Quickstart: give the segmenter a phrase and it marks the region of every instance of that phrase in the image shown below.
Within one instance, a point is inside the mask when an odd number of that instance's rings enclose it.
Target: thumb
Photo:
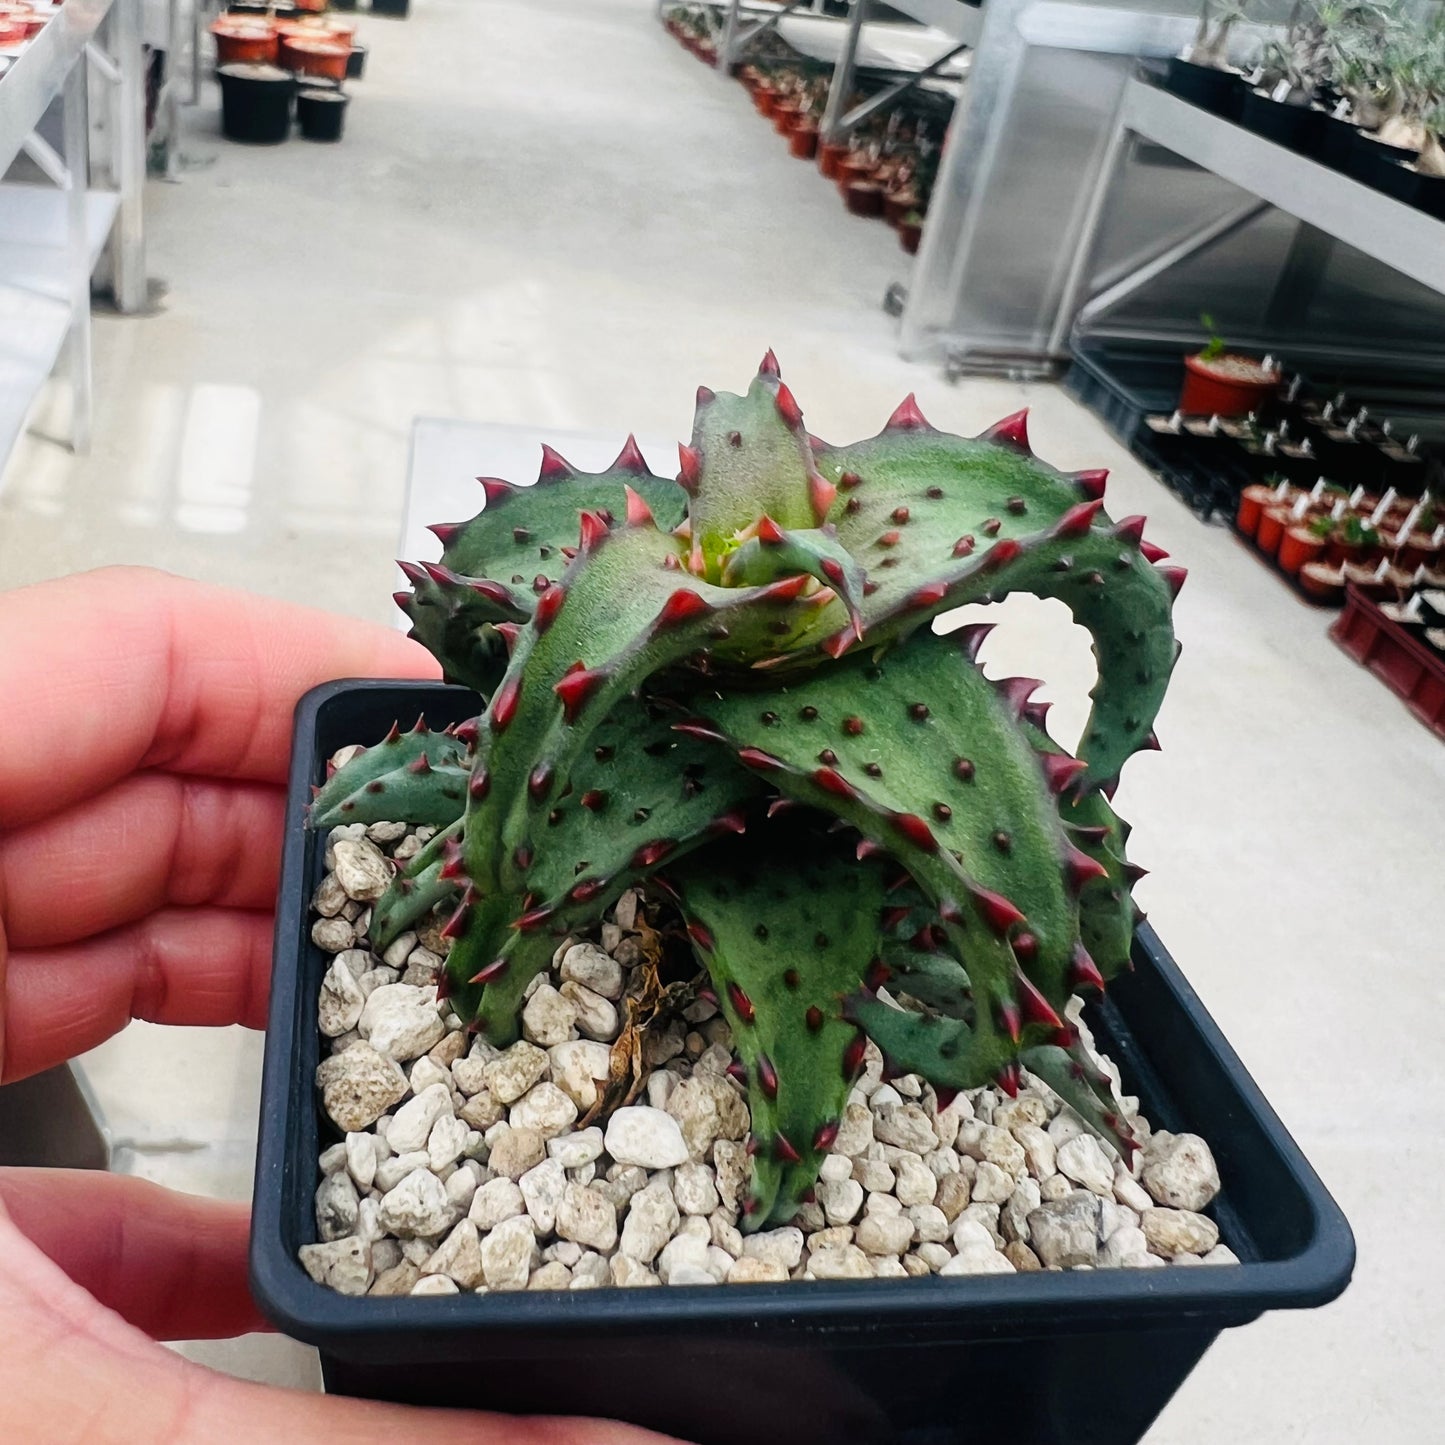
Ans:
[[[152,1342],[147,1335],[91,1296],[16,1226],[22,1215],[28,1227],[37,1227],[45,1180],[16,1181],[24,1171],[5,1171],[0,1196],[0,1438],[57,1445],[83,1439],[87,1445],[210,1445],[233,1438],[257,1445],[390,1445],[434,1431],[450,1445],[666,1445],[664,1437],[611,1422],[536,1417],[520,1418],[446,1410],[425,1410],[277,1389],[237,1380],[199,1366]],[[114,1176],[91,1175],[88,1184],[102,1194],[117,1180]],[[99,1256],[80,1251],[65,1257],[93,1269]],[[83,1206],[83,1200],[63,1194],[55,1197],[67,1212]],[[61,1230],[52,1228],[49,1244],[62,1255]],[[72,1225],[73,1234],[84,1234],[84,1215]],[[96,1274],[114,1284],[127,1275]],[[6,1208],[7,1198],[15,1202],[14,1219]]]

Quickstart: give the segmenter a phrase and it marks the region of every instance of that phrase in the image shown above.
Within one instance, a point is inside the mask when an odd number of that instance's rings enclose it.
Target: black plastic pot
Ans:
[[[1165,84],[1170,91],[1193,104],[1231,120],[1239,119],[1246,88],[1240,73],[1197,64],[1177,57],[1169,59]]]
[[[409,14],[410,0],[371,0],[370,10],[372,14],[397,18],[406,18]]]
[[[324,870],[322,840],[304,830],[305,807],[330,755],[342,745],[379,739],[395,719],[424,713],[434,728],[476,715],[478,700],[464,689],[390,682],[338,682],[311,691],[297,709],[264,1070],[250,1256],[251,1288],[260,1307],[285,1332],[319,1347],[327,1390],[354,1396],[505,1411],[600,1415],[624,1419],[707,1445],[785,1441],[793,1445],[954,1445],[998,1438],[1030,1445],[1127,1445],[1137,1441],[1222,1328],[1248,1323],[1267,1309],[1315,1307],[1337,1297],[1350,1278],[1355,1250],[1348,1225],[1154,934],[1140,928],[1133,972],[1119,979],[1090,1021],[1156,1128],[1197,1131],[1210,1140],[1227,1186],[1211,1210],[1242,1265],[1153,1271],[1107,1270],[881,1281],[385,1298],[343,1297],[311,1281],[297,1262],[296,1249],[316,1238],[313,1210],[318,1144],[334,1133],[318,1112],[312,1080],[320,1056],[316,992],[330,959],[310,943],[309,899]]]
[[[1279,102],[1259,91],[1250,89],[1244,92],[1240,114],[1240,123],[1252,131],[1289,148],[1307,154],[1314,153],[1324,118],[1323,114],[1308,105]]]
[[[1322,112],[1316,135],[1316,157],[1325,164],[1344,172],[1350,172],[1355,150],[1355,143],[1358,131],[1353,122]]]
[[[1386,167],[1393,162],[1404,160],[1414,162],[1418,157],[1415,151],[1381,142],[1374,135],[1356,130],[1348,170],[1355,178],[1380,189]]]
[[[224,134],[230,139],[255,144],[275,144],[286,140],[290,131],[294,79],[289,72],[267,65],[231,65],[222,67],[217,71],[222,93],[222,126]]]
[[[335,142],[341,139],[348,98],[339,88],[312,88],[308,86],[297,93],[297,120],[302,135],[309,140]]]
[[[1397,160],[1384,160],[1377,164],[1375,175],[1375,186],[1382,192],[1408,204],[1415,205],[1419,190],[1419,175],[1408,163]]]
[[[363,44],[353,41],[347,64],[346,74],[348,78],[359,79],[363,77],[368,48]]]
[[[1417,188],[1414,202],[1418,207],[1434,217],[1445,219],[1445,178],[1416,172]]]

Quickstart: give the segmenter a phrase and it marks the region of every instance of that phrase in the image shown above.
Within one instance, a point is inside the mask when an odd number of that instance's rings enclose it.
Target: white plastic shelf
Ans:
[[[73,319],[70,294],[72,264],[66,241],[66,194],[43,186],[0,184],[0,463],[7,456],[23,427],[32,403],[54,369]],[[86,217],[88,268],[92,270],[108,237],[120,200],[115,192],[92,192],[87,194]]]

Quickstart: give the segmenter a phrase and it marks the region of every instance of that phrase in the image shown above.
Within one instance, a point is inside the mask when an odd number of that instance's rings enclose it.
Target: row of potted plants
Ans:
[[[752,49],[750,61],[735,68],[736,77],[748,90],[757,109],[788,142],[790,153],[799,159],[816,160],[822,175],[836,181],[845,204],[852,214],[883,218],[898,231],[901,246],[910,254],[916,252],[935,177],[940,145],[934,134],[940,134],[947,117],[914,109],[917,102],[906,100],[851,132],[845,142],[822,142],[820,126],[832,83],[830,70],[793,52],[776,34],[768,34]],[[707,7],[677,7],[664,12],[664,25],[684,47],[709,66],[717,65],[721,14]],[[939,97],[926,97],[925,105],[937,105]]]
[[[1237,26],[1251,17],[1247,0],[1205,0],[1192,45],[1170,62],[1165,85],[1183,97],[1436,216],[1445,217],[1445,12],[1396,0],[1296,0],[1285,27],[1272,38],[1248,49],[1237,41]]]
[[[1438,736],[1445,740],[1445,590],[1426,580],[1395,601],[1380,600],[1354,584],[1348,588],[1344,610],[1329,631],[1333,640],[1353,659],[1370,670],[1402,699],[1408,709]]]
[[[305,139],[339,141],[349,100],[343,88],[344,80],[362,76],[366,49],[356,41],[356,21],[327,13],[283,16],[244,0],[213,21],[210,30],[215,44],[217,75],[221,88],[223,133],[230,139],[256,144],[278,144],[291,134],[293,117]]]
[[[1207,316],[1201,318],[1210,334],[1206,346],[1184,358],[1185,377],[1177,410],[1146,417],[1146,425],[1166,451],[1174,442],[1195,449],[1213,444],[1229,450],[1232,467],[1259,483],[1277,474],[1302,487],[1311,487],[1322,474],[1349,491],[1357,489],[1418,497],[1437,478],[1441,463],[1430,443],[1340,391],[1332,394],[1310,387],[1303,373],[1286,380],[1284,370],[1275,358],[1258,359],[1228,350]]]
[[[24,0],[8,0],[0,6],[0,48],[19,47],[39,33],[55,12],[48,5],[38,9]],[[0,74],[5,66],[0,64]]]
[[[1235,522],[1238,532],[1313,600],[1335,604],[1343,603],[1346,585],[1352,583],[1374,596],[1397,598],[1419,584],[1434,588],[1445,584],[1445,526],[1429,494],[1413,500],[1390,493],[1378,497],[1359,490],[1352,493],[1322,479],[1306,492],[1280,477],[1273,486],[1262,482],[1243,489]]]

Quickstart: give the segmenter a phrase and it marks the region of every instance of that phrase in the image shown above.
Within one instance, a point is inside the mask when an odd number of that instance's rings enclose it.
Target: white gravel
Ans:
[[[791,1224],[744,1236],[737,1227],[750,1169],[746,1095],[724,1072],[732,1056],[727,1024],[712,1005],[700,1002],[646,1043],[650,1072],[636,1100],[595,1125],[577,1127],[605,1086],[637,949],[638,897],[626,893],[594,937],[571,941],[527,998],[520,1041],[502,1051],[469,1034],[436,997],[435,980],[448,945],[432,924],[402,936],[380,958],[368,949],[369,911],[397,862],[415,855],[430,830],[358,824],[333,830],[327,845],[328,873],[313,895],[313,940],[332,957],[318,993],[324,1054],[316,1079],[322,1110],[336,1130],[320,1152],[316,1201],[318,1242],[301,1247],[299,1260],[313,1279],[348,1295],[444,1294],[487,1290],[627,1288],[1022,1272],[1085,1267],[1157,1268],[1238,1263],[1206,1212],[1221,1184],[1208,1144],[1196,1136],[1152,1131],[1131,1097],[1118,1101],[1146,1146],[1126,1169],[1040,1081],[1028,1076],[1017,1100],[987,1088],[962,1094],[941,1111],[932,1088],[915,1075],[881,1082],[881,1058],[871,1045],[816,1191]]]

